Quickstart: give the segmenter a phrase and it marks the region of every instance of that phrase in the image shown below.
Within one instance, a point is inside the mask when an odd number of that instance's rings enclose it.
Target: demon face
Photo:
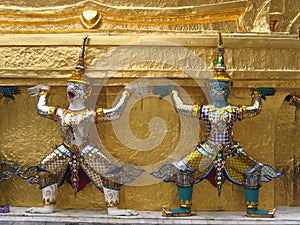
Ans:
[[[79,99],[84,99],[87,95],[88,97],[87,85],[82,83],[76,82],[68,82],[67,85],[67,90],[66,94],[69,102],[73,102]]]

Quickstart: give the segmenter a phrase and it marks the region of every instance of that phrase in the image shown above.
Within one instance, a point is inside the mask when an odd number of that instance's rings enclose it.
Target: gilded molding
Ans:
[[[45,83],[51,86],[65,86],[67,80],[73,72],[77,57],[76,51],[82,37],[82,34],[16,34],[12,35],[4,34],[0,36],[0,52],[2,56],[0,66],[0,85],[34,86],[39,83]],[[299,66],[295,57],[300,48],[299,41],[296,36],[272,34],[267,35],[257,34],[224,34],[223,38],[226,45],[228,71],[233,79],[233,87],[247,87],[261,85],[285,88],[296,88],[300,86]],[[151,42],[151,48],[160,48],[172,43],[193,50],[211,68],[213,67],[211,55],[211,49],[215,48],[216,34],[196,35],[183,34],[174,36],[166,35],[151,35],[145,36],[129,35],[109,36],[98,34],[93,34],[93,38],[89,45],[90,57],[86,59],[88,64],[87,75],[94,81],[101,80],[98,74],[110,70],[115,70],[110,65],[106,65],[96,72],[92,72],[93,61],[114,47],[126,45],[130,47],[132,42],[134,47],[139,46],[147,48]],[[105,86],[117,86],[129,82],[133,79],[147,76],[177,80],[181,86],[194,86],[194,83],[185,81],[186,75],[177,69],[170,67],[161,68],[161,64],[149,64],[145,62],[141,64],[139,68],[135,67],[125,68],[116,72]],[[205,85],[206,81],[204,77],[200,82]]]
[[[226,2],[215,4],[210,4],[195,6],[171,7],[162,8],[160,7],[137,7],[133,6],[129,7],[108,5],[92,0],[86,0],[78,3],[66,5],[59,7],[40,7],[36,8],[28,7],[24,7],[20,8],[0,5],[1,12],[0,15],[0,27],[3,26],[0,33],[34,33],[38,31],[40,33],[62,33],[67,31],[76,32],[82,32],[86,29],[90,30],[99,28],[101,24],[106,24],[104,28],[114,27],[117,23],[118,26],[127,25],[133,25],[137,26],[141,25],[152,28],[149,30],[157,29],[162,26],[199,24],[204,23],[212,23],[226,21],[236,21],[238,25],[236,29],[244,32],[246,28],[240,25],[245,23],[237,21],[242,20],[245,12],[247,1],[242,1]],[[60,26],[65,26],[63,30]],[[81,23],[82,27],[77,25]]]
[[[177,3],[172,3],[170,8],[169,4],[162,2],[152,7],[147,6],[143,7],[139,6],[139,2],[128,0],[127,5],[124,3],[113,3],[106,1],[89,0],[67,1],[58,6],[54,6],[44,0],[42,0],[44,7],[28,7],[29,3],[23,3],[22,7],[6,3],[0,4],[0,33],[63,33],[97,32],[102,31],[111,32],[115,31],[122,32],[130,30],[135,32],[152,31],[195,32],[199,32],[199,30],[219,30],[222,26],[222,32],[271,32],[287,32],[291,34],[297,34],[299,29],[299,12],[300,6],[297,0],[292,0],[285,3],[285,7],[280,7],[281,2],[268,0],[262,1],[245,0],[227,1],[221,1],[218,3],[207,2],[205,3],[197,1],[181,6]],[[277,9],[282,10],[281,12],[271,11]],[[274,19],[274,15],[282,15],[278,16]]]

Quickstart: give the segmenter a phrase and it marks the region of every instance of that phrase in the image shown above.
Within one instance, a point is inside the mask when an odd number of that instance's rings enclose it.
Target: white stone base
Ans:
[[[263,225],[268,225],[272,224],[281,225],[291,225],[300,224],[300,207],[277,207],[276,218],[249,218],[244,216],[246,212],[226,212],[222,211],[198,212],[193,212],[193,216],[189,217],[166,218],[161,216],[160,212],[156,211],[138,211],[139,215],[135,216],[108,216],[106,211],[86,210],[56,209],[55,213],[51,214],[33,214],[25,213],[26,208],[18,207],[11,207],[11,212],[0,214],[0,225],[87,225],[91,224],[98,225],[104,225],[108,224],[115,225],[138,225],[136,224],[157,225],[161,224],[165,225],[182,224],[186,225],[190,224],[197,225],[207,224],[218,225],[236,224],[243,225],[252,225],[256,224]]]

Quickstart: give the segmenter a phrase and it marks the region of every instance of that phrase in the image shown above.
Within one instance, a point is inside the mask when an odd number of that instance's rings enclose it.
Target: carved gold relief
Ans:
[[[137,26],[142,25],[154,29],[162,26],[179,25],[187,26],[194,24],[211,23],[227,21],[237,21],[236,30],[241,30],[245,31],[243,17],[246,7],[246,1],[225,2],[216,4],[196,5],[185,7],[169,7],[165,8],[157,7],[130,7],[112,6],[95,1],[89,0],[73,4],[65,5],[61,7],[50,7],[32,8],[28,7],[16,8],[5,7],[0,14],[0,26],[5,26],[0,32],[27,32],[31,32],[38,29],[41,32],[65,32],[69,30],[80,32],[84,29],[98,29],[101,22],[106,24],[106,28],[112,27],[116,24],[120,26],[125,25]],[[81,21],[82,27],[78,26]]]
[[[40,7],[29,7],[30,3],[23,3],[22,7],[13,4],[5,3],[0,4],[0,33],[35,33],[33,32],[44,33],[84,32],[86,29],[94,31],[100,30],[116,30],[120,31],[133,30],[141,32],[144,30],[157,31],[165,30],[182,31],[217,30],[222,29],[222,32],[248,31],[261,32],[270,32],[269,17],[271,20],[271,31],[274,31],[274,22],[272,14],[277,13],[282,14],[282,19],[276,31],[298,34],[300,2],[296,0],[292,0],[284,3],[278,1],[262,0],[248,0],[228,1],[224,0],[217,3],[198,1],[193,1],[178,3],[170,3],[162,1],[155,3],[150,7],[139,5],[146,5],[141,2],[129,0],[123,3],[91,0],[66,1],[57,7],[52,4],[46,2],[46,0],[41,0]]]
[[[93,29],[98,27],[101,21],[101,14],[98,13],[97,9],[85,9],[80,16],[80,18],[81,22],[84,27],[89,29]]]

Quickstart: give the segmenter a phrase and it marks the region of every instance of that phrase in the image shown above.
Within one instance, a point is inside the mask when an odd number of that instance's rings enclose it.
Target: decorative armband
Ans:
[[[103,108],[98,108],[96,111],[97,122],[98,121],[103,121]]]
[[[201,107],[198,105],[194,105],[192,110],[192,112],[193,110],[192,115],[198,118],[200,118],[200,113],[201,109],[200,111]]]
[[[57,111],[57,107],[52,106],[50,107],[49,108],[49,117],[52,119],[54,119],[55,116]]]
[[[177,89],[173,89],[172,91],[171,89],[171,94],[174,95],[172,94],[178,93]]]
[[[239,120],[246,119],[244,118],[249,118],[248,110],[247,109],[246,110],[247,106],[240,106],[239,109]]]
[[[249,189],[258,189],[261,185],[261,167],[259,163],[255,162],[254,162],[247,170],[243,171],[244,181],[244,186]]]
[[[129,95],[133,92],[129,89],[125,89],[123,92],[124,94]]]
[[[251,96],[252,98],[255,97],[261,97],[262,95],[263,94],[259,92],[254,90]]]
[[[38,95],[41,96],[41,95],[45,95],[46,97],[50,95],[50,91],[48,90],[40,90]]]
[[[55,183],[57,183],[57,177],[56,175],[51,173],[51,172],[46,171],[44,172],[38,172],[38,182],[40,186],[40,189],[44,188],[51,185]]]

